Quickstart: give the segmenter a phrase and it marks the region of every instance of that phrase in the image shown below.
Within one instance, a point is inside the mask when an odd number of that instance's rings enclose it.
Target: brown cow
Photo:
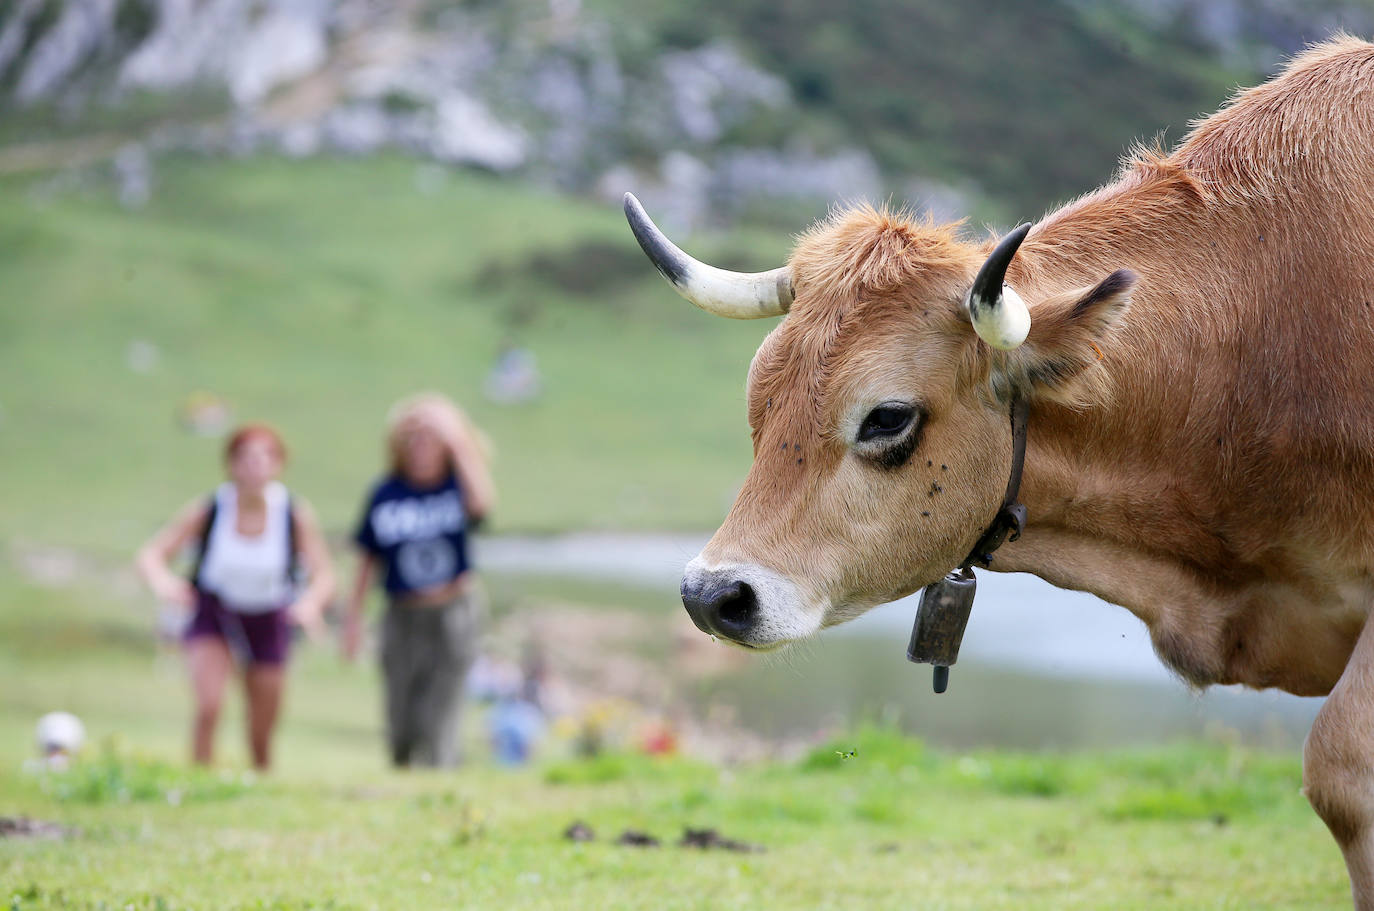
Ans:
[[[786,267],[745,277],[694,262],[660,235],[630,196],[626,210],[645,250],[683,294],[707,310],[734,317],[788,314],[762,344],[749,371],[747,398],[756,459],[728,519],[684,574],[683,601],[699,626],[747,647],[765,649],[802,638],[934,582],[962,560],[1001,505],[1013,451],[1007,409],[1016,396],[1029,402],[1029,439],[1021,497],[1031,517],[1023,537],[998,551],[992,569],[1027,572],[1126,607],[1147,624],[1160,658],[1191,684],[1235,683],[1328,697],[1305,746],[1305,792],[1344,850],[1358,909],[1374,911],[1374,624],[1367,623],[1374,591],[1374,45],[1344,36],[1303,53],[1280,75],[1198,124],[1172,154],[1138,149],[1113,183],[1054,212],[1000,245],[961,241],[956,229],[861,207],[838,213],[801,237]]]

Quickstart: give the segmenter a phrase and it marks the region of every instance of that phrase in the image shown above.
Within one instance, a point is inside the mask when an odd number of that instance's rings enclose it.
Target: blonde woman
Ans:
[[[135,566],[148,586],[162,601],[183,607],[191,613],[183,636],[195,705],[192,738],[193,759],[205,765],[213,760],[214,738],[225,688],[236,662],[243,672],[253,766],[265,771],[271,763],[271,744],[281,706],[292,623],[316,635],[323,629],[321,617],[334,591],[334,579],[325,542],[313,510],[304,500],[294,496],[278,481],[287,455],[281,438],[271,427],[259,424],[242,427],[229,437],[224,454],[228,477],[209,497],[192,501],[140,549]],[[194,543],[199,549],[189,580],[171,570],[171,560]],[[296,581],[298,564],[308,573],[308,586],[298,591]]]
[[[388,603],[381,625],[381,663],[384,680],[387,734],[391,760],[397,766],[419,765],[450,766],[459,760],[456,737],[464,680],[474,657],[478,629],[466,532],[487,514],[495,497],[483,439],[457,406],[441,395],[429,393],[400,402],[391,411],[387,428],[388,472],[371,489],[354,538],[361,554],[345,620],[343,647],[346,658],[356,658],[361,642],[364,602],[374,579],[380,578]]]

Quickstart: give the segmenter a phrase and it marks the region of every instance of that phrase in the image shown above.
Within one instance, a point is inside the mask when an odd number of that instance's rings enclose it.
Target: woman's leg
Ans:
[[[283,664],[254,663],[249,665],[245,672],[245,688],[250,749],[254,767],[260,771],[269,770],[271,758],[271,740],[279,714],[284,688],[285,675]]]
[[[410,624],[412,609],[394,605],[389,605],[383,616],[381,626],[380,656],[384,688],[384,700],[387,740],[391,761],[396,767],[406,767],[412,762],[415,736],[411,710],[412,686],[415,663],[415,649],[424,645],[415,641]]]
[[[475,653],[476,625],[470,601],[465,597],[448,607],[433,611],[430,662],[423,691],[418,694],[417,710],[423,724],[419,750],[424,762],[434,766],[451,767],[462,758],[458,745],[458,729],[462,711],[466,677]]]
[[[233,666],[233,660],[225,640],[216,636],[204,635],[189,639],[185,646],[195,705],[192,734],[192,754],[195,762],[205,766],[213,761],[214,738],[226,683]]]

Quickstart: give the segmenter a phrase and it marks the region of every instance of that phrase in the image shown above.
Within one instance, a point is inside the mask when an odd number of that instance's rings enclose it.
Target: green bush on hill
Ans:
[[[1225,63],[1200,42],[1186,20],[1162,29],[1147,29],[1127,11],[1060,1],[1028,4],[1009,0],[976,0],[955,4],[901,0],[859,0],[839,10],[823,0],[725,0],[689,5],[667,0],[624,7],[618,21],[652,29],[661,44],[690,47],[724,35],[752,52],[762,65],[786,77],[801,108],[801,118],[769,118],[773,142],[797,134],[823,145],[857,144],[871,148],[888,173],[930,176],[959,185],[971,180],[983,189],[1006,219],[1034,218],[1051,205],[1085,192],[1111,175],[1122,152],[1134,142],[1163,133],[1179,139],[1191,119],[1214,111],[1236,85],[1261,80],[1262,72]],[[619,0],[601,0],[602,6],[617,6]]]

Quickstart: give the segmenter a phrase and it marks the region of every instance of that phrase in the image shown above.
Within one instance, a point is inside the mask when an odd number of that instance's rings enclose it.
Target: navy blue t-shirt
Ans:
[[[379,559],[385,568],[384,586],[389,595],[397,596],[450,582],[469,568],[465,531],[466,525],[461,493],[455,478],[451,475],[438,486],[418,489],[399,475],[391,475],[378,482],[372,491],[355,536],[356,543],[367,553]]]

